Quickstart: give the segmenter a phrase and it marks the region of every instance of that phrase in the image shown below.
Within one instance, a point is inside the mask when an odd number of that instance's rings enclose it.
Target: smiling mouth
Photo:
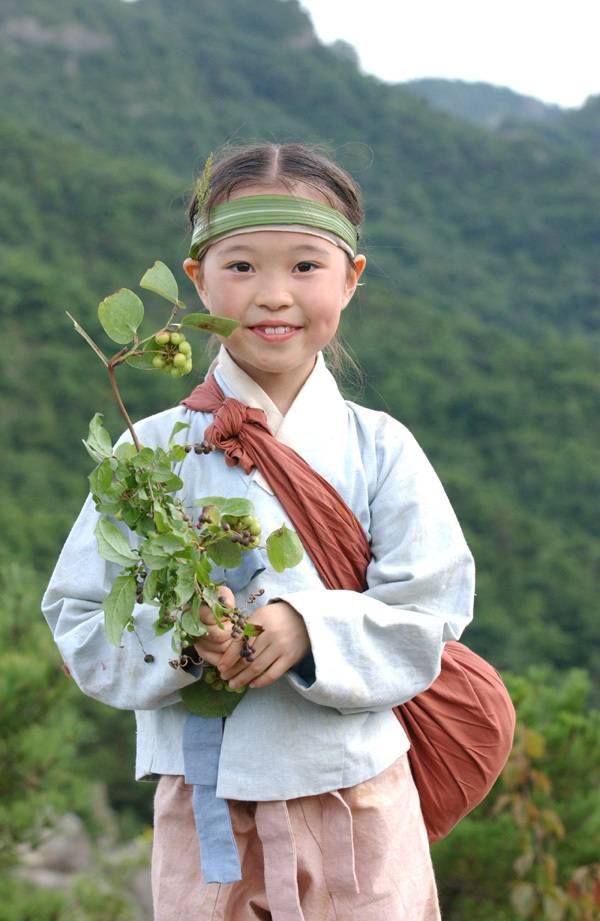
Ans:
[[[300,331],[301,327],[278,325],[280,326],[257,326],[249,327],[251,332],[263,339],[273,341],[285,341],[291,338]]]

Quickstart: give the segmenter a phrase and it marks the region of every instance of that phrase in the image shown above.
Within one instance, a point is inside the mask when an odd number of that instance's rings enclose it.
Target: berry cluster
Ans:
[[[248,516],[236,517],[225,515],[222,518],[222,527],[225,532],[235,532],[230,534],[230,540],[235,543],[239,543],[243,550],[249,550],[258,547],[260,542],[261,526],[260,521],[254,516]]]
[[[153,346],[159,347],[152,360],[153,367],[163,371],[173,377],[180,377],[192,371],[192,347],[182,332],[165,329],[155,335]]]
[[[220,678],[218,670],[212,666],[205,666],[204,668],[202,677],[204,682],[212,687],[214,691],[223,690],[233,693],[242,694],[246,691],[245,686],[237,688],[231,688],[227,682]]]

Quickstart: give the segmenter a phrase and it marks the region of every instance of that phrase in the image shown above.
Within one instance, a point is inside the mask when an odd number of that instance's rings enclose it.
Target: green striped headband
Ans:
[[[311,199],[283,195],[265,194],[237,198],[218,205],[212,209],[208,221],[203,215],[194,227],[189,253],[190,258],[200,260],[210,245],[226,237],[251,232],[256,229],[307,233],[327,239],[354,257],[357,250],[358,232],[355,226],[339,211],[327,205]]]

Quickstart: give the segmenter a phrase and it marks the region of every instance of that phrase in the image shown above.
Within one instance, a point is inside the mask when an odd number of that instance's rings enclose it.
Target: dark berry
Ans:
[[[150,654],[145,654],[144,657],[144,662],[148,663],[152,663],[155,659],[154,655]]]

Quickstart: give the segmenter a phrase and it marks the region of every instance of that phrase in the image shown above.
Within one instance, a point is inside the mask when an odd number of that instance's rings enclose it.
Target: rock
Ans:
[[[61,874],[66,874],[79,872],[89,869],[91,865],[91,842],[88,834],[81,819],[73,813],[67,813],[59,818],[54,828],[46,832],[39,847],[24,849],[21,854],[22,869],[42,869]]]

